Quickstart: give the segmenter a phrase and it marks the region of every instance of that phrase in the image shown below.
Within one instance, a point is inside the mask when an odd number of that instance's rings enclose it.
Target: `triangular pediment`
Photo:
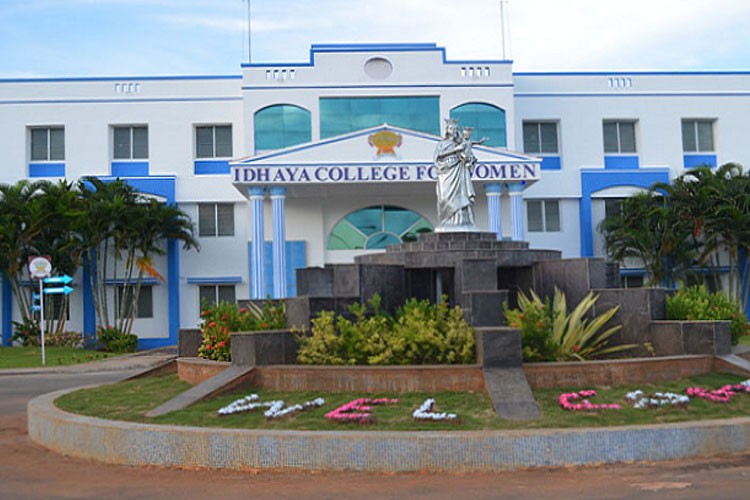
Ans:
[[[256,165],[260,164],[269,166],[278,165],[324,164],[357,164],[375,162],[392,163],[431,164],[436,145],[442,138],[438,136],[384,124],[378,126],[312,142],[294,146],[232,161],[231,166]],[[508,149],[476,145],[473,150],[479,161],[515,163],[539,163],[540,159],[507,150]]]
[[[230,165],[233,184],[243,193],[247,188],[278,185],[362,184],[383,183],[435,182],[436,174],[433,159],[436,146],[442,139],[438,136],[384,124],[379,126],[231,161]],[[478,161],[472,173],[473,181],[483,183],[530,183],[540,179],[541,159],[499,148],[475,145],[473,151]]]

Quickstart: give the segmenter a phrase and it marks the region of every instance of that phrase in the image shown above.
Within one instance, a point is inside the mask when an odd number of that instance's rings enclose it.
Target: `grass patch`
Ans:
[[[750,335],[746,335],[739,338],[739,342],[737,342],[741,345],[750,345]]]
[[[64,395],[54,402],[58,407],[67,411],[84,415],[117,420],[138,421],[143,422],[147,421],[143,414],[190,388],[190,384],[179,380],[176,374],[161,376],[153,376],[85,389]]]
[[[114,354],[104,352],[64,347],[45,347],[46,366],[51,367],[78,364],[103,359],[111,356]],[[0,347],[0,369],[34,368],[43,366],[42,362],[41,347]]]
[[[330,393],[308,392],[282,393],[270,391],[243,391],[218,397],[160,417],[148,419],[142,415],[188,388],[189,384],[179,381],[176,375],[149,377],[108,386],[77,391],[59,398],[55,403],[60,409],[95,417],[164,424],[245,429],[348,430],[478,430],[591,427],[669,423],[697,420],[750,416],[750,395],[740,393],[727,404],[718,404],[694,398],[686,408],[666,407],[653,410],[639,410],[628,406],[623,397],[631,390],[640,389],[647,393],[668,392],[682,393],[689,385],[715,390],[723,385],[741,382],[745,378],[727,374],[710,374],[684,380],[648,385],[597,388],[597,396],[591,399],[592,403],[621,403],[624,409],[593,412],[569,412],[561,409],[557,403],[560,393],[578,391],[585,387],[533,391],[543,415],[538,421],[512,422],[496,418],[489,396],[483,392],[446,392],[434,394],[418,393],[365,395],[358,393]],[[261,410],[219,417],[216,410],[251,392],[257,392],[263,401],[282,399],[291,405],[321,397],[327,402],[321,407],[283,419],[266,420]],[[398,398],[398,404],[372,407],[377,422],[365,425],[330,422],[323,415],[348,401],[364,396]],[[410,413],[429,397],[436,398],[440,411],[457,413],[462,422],[415,422]]]

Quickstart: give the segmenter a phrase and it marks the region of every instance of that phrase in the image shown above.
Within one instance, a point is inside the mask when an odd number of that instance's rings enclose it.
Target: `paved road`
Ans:
[[[473,474],[388,474],[248,471],[216,471],[116,466],[65,457],[48,451],[30,442],[26,433],[25,403],[34,396],[61,388],[115,381],[134,372],[119,370],[82,373],[30,373],[18,375],[0,375],[0,499],[102,498],[125,499],[158,498],[174,499],[209,498],[216,500],[227,498],[289,498],[322,499],[347,497],[370,498],[479,499],[488,498],[521,499],[553,498],[557,500],[572,499],[750,499],[750,453],[717,459],[681,462]]]

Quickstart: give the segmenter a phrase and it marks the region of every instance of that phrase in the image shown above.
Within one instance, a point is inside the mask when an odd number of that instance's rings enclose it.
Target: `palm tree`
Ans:
[[[0,268],[5,276],[9,281],[13,295],[19,305],[22,321],[33,321],[33,317],[29,295],[22,284],[26,275],[28,258],[32,254],[31,247],[34,240],[43,229],[44,219],[44,214],[39,211],[33,201],[39,193],[41,183],[23,180],[12,185],[0,184]]]
[[[135,313],[135,305],[138,301],[144,276],[148,275],[164,281],[162,275],[154,268],[153,261],[154,256],[165,254],[165,245],[168,240],[182,241],[184,249],[198,248],[198,243],[194,235],[194,227],[189,217],[176,206],[165,204],[153,199],[146,199],[132,207],[129,236],[131,245],[128,249],[125,270],[126,293],[122,294],[120,303],[121,321],[118,327],[121,331],[131,332]],[[135,285],[130,285],[135,271],[138,271]]]
[[[38,195],[31,200],[30,210],[34,218],[42,220],[40,231],[31,243],[30,248],[33,254],[49,256],[53,266],[53,274],[61,274],[74,275],[81,264],[83,250],[79,236],[75,231],[76,222],[85,216],[79,193],[74,183],[65,181],[55,183],[44,181],[39,184]],[[45,302],[45,317],[54,320],[47,323],[48,332],[63,332],[67,317],[68,295],[60,295],[61,302],[56,319],[52,317],[52,301]]]
[[[689,229],[687,224],[675,216],[667,197],[658,191],[651,190],[644,193],[639,193],[623,201],[622,209],[619,214],[607,218],[598,226],[603,234],[607,255],[617,261],[622,262],[629,258],[634,258],[640,261],[648,273],[650,285],[660,285],[673,286],[676,280],[683,278],[693,262],[695,254],[695,243],[688,237]]]
[[[153,266],[153,257],[165,254],[165,242],[169,239],[182,241],[184,249],[197,248],[193,225],[188,215],[173,205],[168,205],[142,195],[124,181],[105,182],[95,178],[86,178],[81,183],[81,194],[87,214],[86,220],[82,221],[78,228],[85,251],[97,317],[100,325],[106,328],[114,328],[124,333],[131,332],[144,275],[148,274],[163,279]],[[108,279],[117,284],[122,283],[122,293],[115,295],[117,315],[114,321],[110,319]]]

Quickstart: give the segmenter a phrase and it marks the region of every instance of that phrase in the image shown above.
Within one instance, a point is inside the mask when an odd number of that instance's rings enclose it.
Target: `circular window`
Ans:
[[[364,66],[365,73],[372,78],[377,79],[386,79],[391,75],[393,68],[392,64],[387,59],[380,57],[374,57],[368,60],[367,60]]]

